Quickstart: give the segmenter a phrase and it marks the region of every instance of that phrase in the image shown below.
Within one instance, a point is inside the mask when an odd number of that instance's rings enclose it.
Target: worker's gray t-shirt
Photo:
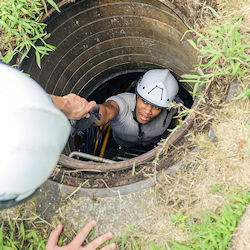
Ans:
[[[114,101],[118,104],[120,110],[118,115],[114,119],[109,122],[113,132],[113,136],[116,142],[120,145],[124,147],[132,147],[136,145],[140,145],[145,146],[153,143],[157,143],[161,138],[161,137],[168,127],[173,117],[176,112],[176,109],[169,110],[165,109],[156,117],[153,120],[146,124],[141,124],[141,130],[143,134],[140,138],[139,135],[139,128],[138,123],[133,117],[133,113],[135,109],[136,101],[136,94],[128,93],[122,93],[111,97],[106,100],[107,101],[111,100]]]

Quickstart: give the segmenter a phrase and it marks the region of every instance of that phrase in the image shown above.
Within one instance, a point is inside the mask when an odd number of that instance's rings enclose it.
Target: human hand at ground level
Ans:
[[[81,246],[84,241],[90,232],[94,227],[97,223],[95,221],[91,221],[86,225],[68,245],[61,247],[58,246],[58,240],[63,227],[62,226],[61,224],[57,226],[57,228],[52,231],[49,237],[48,242],[46,246],[46,250],[94,250],[101,246],[102,244],[108,240],[112,239],[113,236],[111,232],[109,232],[99,237],[83,247]],[[111,250],[115,248],[115,244],[113,243],[100,249],[103,250]]]
[[[62,97],[60,96],[50,95],[53,100],[56,107],[60,110],[66,115],[68,119],[73,120],[79,120],[82,118],[86,118],[90,117],[89,112],[95,107],[96,103],[95,101],[91,101],[89,102],[84,98],[72,93],[69,94]]]

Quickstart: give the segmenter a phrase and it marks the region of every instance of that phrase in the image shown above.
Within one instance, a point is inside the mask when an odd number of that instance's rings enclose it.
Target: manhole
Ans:
[[[49,93],[57,95],[65,95],[69,93],[75,93],[90,100],[94,98],[101,103],[103,98],[113,93],[107,89],[125,89],[138,77],[149,69],[158,68],[169,68],[178,80],[182,74],[192,72],[192,65],[197,64],[197,58],[194,50],[187,41],[190,35],[183,37],[187,28],[183,20],[172,4],[167,1],[147,0],[128,1],[122,0],[80,0],[73,3],[60,2],[61,13],[51,10],[51,14],[47,19],[47,30],[51,35],[47,42],[56,46],[56,50],[42,59],[42,65],[41,69],[37,67],[34,54],[31,52],[28,59],[22,64],[22,69],[31,75]],[[69,158],[70,148],[68,144],[59,160],[62,167],[56,170],[50,180],[70,191],[81,185],[82,193],[91,190],[87,195],[112,195],[117,193],[113,190],[126,190],[130,192],[149,185],[150,181],[145,176],[145,166],[150,165],[156,154],[161,151],[161,146],[157,146],[144,153],[117,162],[113,164],[105,163],[94,164],[88,161]],[[167,138],[167,144],[171,145],[179,141],[192,124],[192,118],[187,117],[183,126]],[[187,92],[193,88],[191,85],[180,83],[180,94],[188,107],[194,107],[198,100],[193,103],[192,99]],[[174,161],[169,159],[169,164],[161,163],[168,165]]]

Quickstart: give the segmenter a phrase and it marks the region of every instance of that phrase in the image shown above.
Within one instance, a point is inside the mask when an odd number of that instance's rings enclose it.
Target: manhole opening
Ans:
[[[190,33],[183,37],[187,29],[183,19],[173,1],[147,0],[126,1],[122,0],[94,0],[62,1],[57,0],[61,7],[61,13],[53,12],[47,20],[47,32],[51,34],[47,42],[55,46],[56,50],[48,55],[43,57],[41,63],[41,69],[36,64],[36,59],[34,51],[29,54],[29,58],[23,63],[21,68],[40,84],[48,93],[61,96],[74,93],[90,100],[94,100],[98,103],[103,103],[109,96],[126,91],[134,91],[133,87],[127,90],[131,83],[147,71],[154,68],[166,68],[174,72],[177,79],[183,74],[192,73],[193,65],[198,63],[195,51],[187,40],[192,38]],[[160,147],[155,147],[151,150],[128,155],[120,155],[115,164],[93,163],[88,160],[79,160],[68,157],[71,151],[68,144],[60,158],[59,163],[62,167],[56,169],[51,178],[54,182],[67,184],[63,186],[99,188],[107,187],[118,187],[144,180],[150,171],[151,163]],[[191,108],[193,101],[187,90],[192,90],[193,85],[180,83],[179,95],[186,107]],[[191,125],[190,124],[178,130],[168,138],[170,144],[175,144],[183,135]],[[76,150],[89,151],[89,154],[93,154],[93,130],[89,135],[91,144],[81,150],[78,142]],[[175,161],[170,156],[162,167],[166,168]],[[136,173],[131,173],[134,163],[136,163]],[[103,157],[112,159],[113,155],[104,155]],[[95,154],[99,156],[101,148]],[[187,116],[185,125],[189,121]],[[109,150],[104,150],[108,154]]]
[[[97,156],[101,158],[108,159],[116,161],[121,161],[133,158],[145,153],[152,149],[156,146],[158,142],[142,147],[135,146],[130,148],[123,148],[118,145],[115,141],[112,135],[112,130],[108,124],[99,127],[93,126],[85,130],[80,132],[73,138],[69,139],[69,147],[71,152],[82,152],[89,155],[82,156],[82,157],[76,154],[73,157],[79,160],[90,161],[94,161],[96,160],[90,156]],[[89,95],[88,99],[89,101],[94,100],[100,104],[104,103],[106,99],[112,96],[125,92],[135,93],[136,85],[140,77],[142,77],[144,73],[143,70],[137,71],[139,72],[125,73],[121,74],[105,82],[98,88]],[[192,97],[183,85],[179,84],[179,90],[178,95],[183,102],[186,107],[190,108],[193,103]],[[174,118],[168,128],[161,137],[162,139],[166,138],[170,134],[169,129],[173,129],[176,125]]]

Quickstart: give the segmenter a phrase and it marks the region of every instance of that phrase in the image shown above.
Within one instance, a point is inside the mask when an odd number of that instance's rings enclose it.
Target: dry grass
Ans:
[[[179,9],[181,13],[185,15],[187,18],[188,23],[191,23],[194,28],[199,28],[200,25],[203,18],[204,14],[208,14],[208,12],[205,8],[205,6],[209,5],[215,9],[217,9],[217,1],[209,0],[190,0],[186,1],[178,0],[171,0],[171,4],[172,3]],[[161,0],[161,1],[166,2],[165,0]]]

